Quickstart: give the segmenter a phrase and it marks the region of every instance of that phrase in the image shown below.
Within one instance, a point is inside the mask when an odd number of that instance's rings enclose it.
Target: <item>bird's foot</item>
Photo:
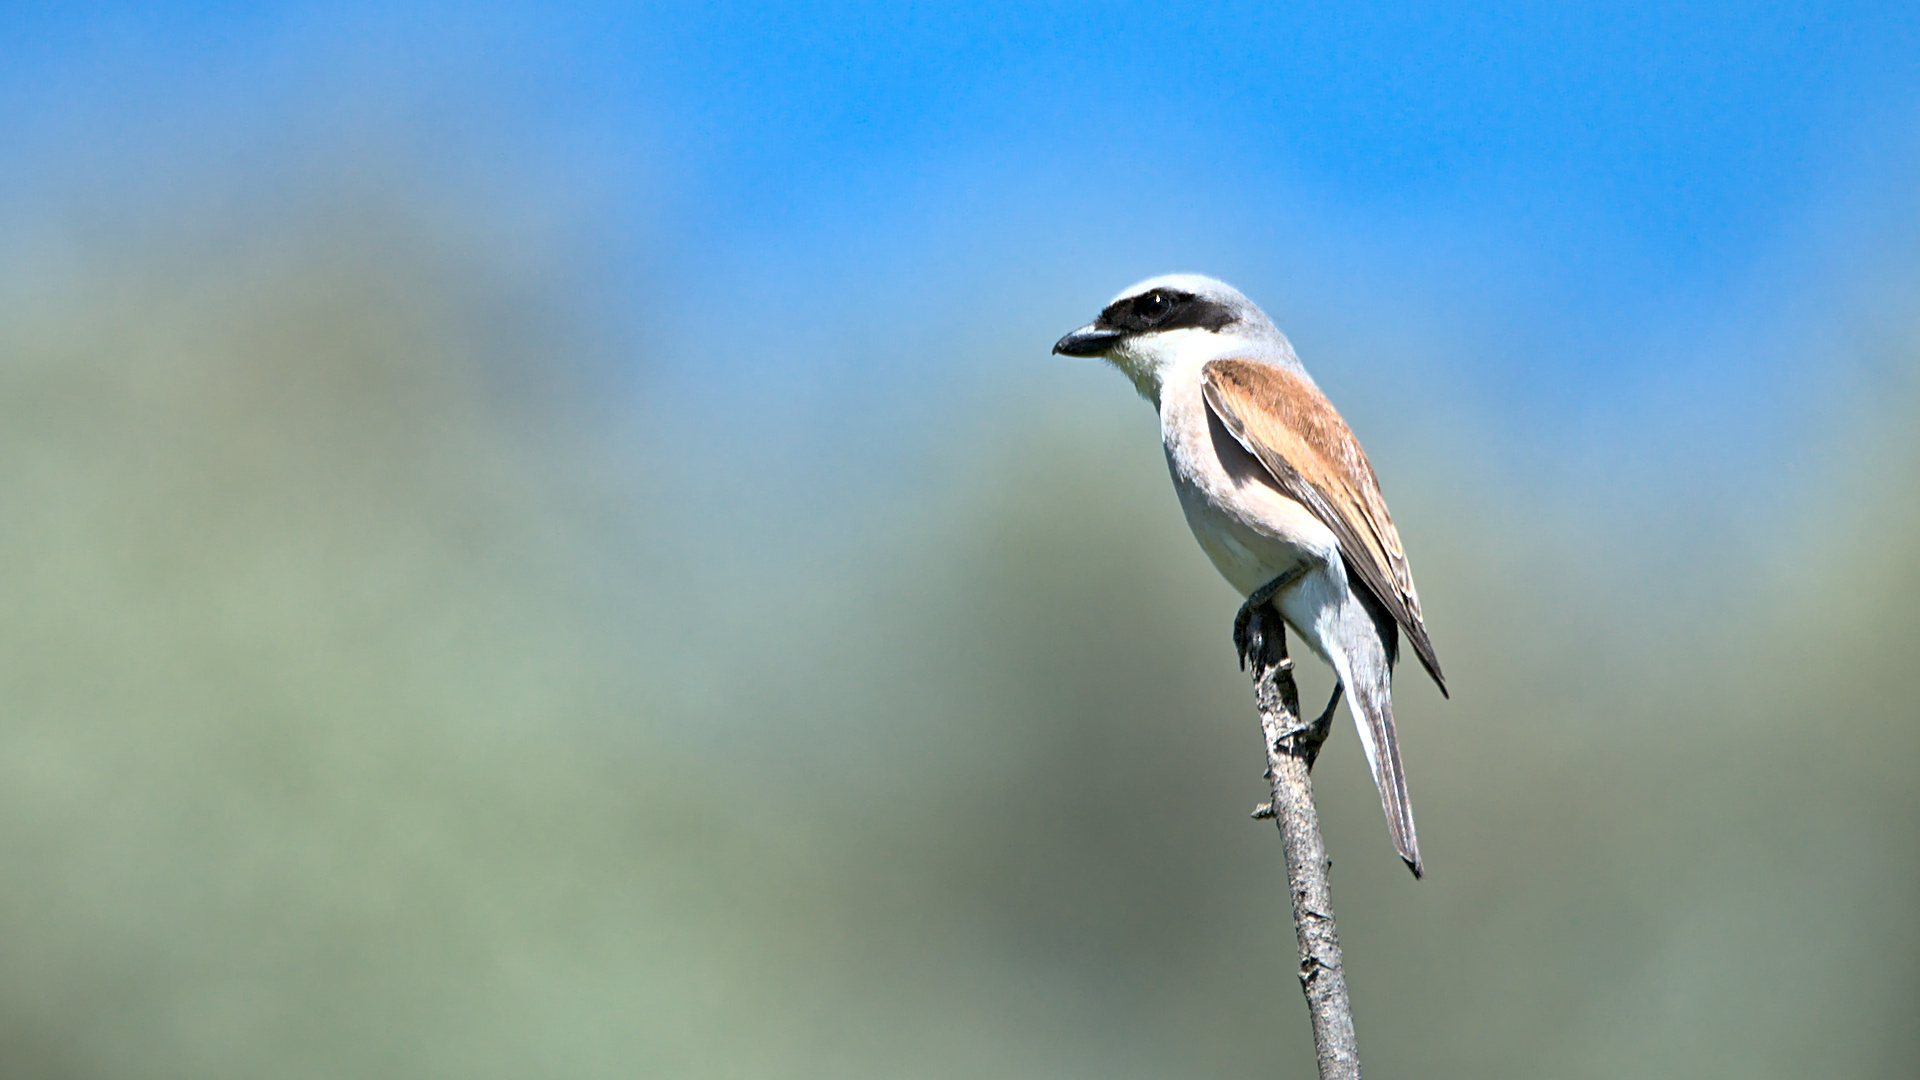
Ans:
[[[1310,771],[1324,743],[1328,737],[1333,717],[1344,693],[1344,684],[1337,683],[1324,710],[1307,728],[1301,735],[1306,765]]]
[[[1268,605],[1273,596],[1303,575],[1307,568],[1303,565],[1291,569],[1250,594],[1237,613],[1233,628],[1233,639],[1242,671],[1246,670],[1254,652],[1258,650],[1260,643],[1250,629],[1253,614],[1264,605]]]
[[[1266,630],[1264,623],[1255,631],[1253,617],[1259,606],[1250,601],[1239,609],[1234,622],[1233,639],[1241,670],[1245,671],[1250,667],[1256,654],[1263,649]]]

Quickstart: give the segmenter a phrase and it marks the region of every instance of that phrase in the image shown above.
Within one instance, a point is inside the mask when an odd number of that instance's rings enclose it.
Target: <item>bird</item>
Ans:
[[[1104,359],[1119,369],[1158,411],[1165,456],[1181,508],[1197,541],[1222,576],[1245,598],[1233,628],[1244,666],[1248,653],[1247,624],[1253,612],[1269,602],[1310,649],[1333,669],[1339,681],[1320,721],[1322,731],[1345,693],[1397,852],[1417,879],[1425,874],[1393,716],[1391,679],[1402,631],[1443,696],[1450,695],[1424,621],[1410,566],[1370,462],[1351,430],[1302,365],[1290,343],[1265,313],[1238,289],[1203,274],[1172,274],[1147,279],[1121,292],[1088,324],[1058,339],[1053,354]]]

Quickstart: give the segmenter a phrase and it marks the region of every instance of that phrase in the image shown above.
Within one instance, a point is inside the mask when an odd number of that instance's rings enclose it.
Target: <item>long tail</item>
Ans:
[[[1391,695],[1384,664],[1377,680],[1363,662],[1347,683],[1349,706],[1354,714],[1356,728],[1381,798],[1388,825],[1398,853],[1417,879],[1423,875],[1423,865],[1392,713]]]
[[[1390,614],[1363,588],[1345,588],[1338,576],[1313,576],[1308,582],[1328,588],[1317,596],[1303,588],[1291,598],[1298,605],[1296,627],[1310,623],[1314,632],[1309,641],[1331,663],[1344,689],[1398,854],[1418,879],[1424,872],[1392,711],[1392,666],[1397,647],[1396,626]]]

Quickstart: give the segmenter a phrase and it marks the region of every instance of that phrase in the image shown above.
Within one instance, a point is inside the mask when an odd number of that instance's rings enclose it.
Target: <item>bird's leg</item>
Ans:
[[[1252,644],[1248,633],[1248,626],[1253,613],[1263,605],[1268,604],[1274,595],[1304,575],[1308,568],[1305,563],[1291,569],[1250,594],[1237,613],[1233,627],[1233,638],[1242,670],[1246,670]]]
[[[1316,718],[1302,735],[1302,740],[1305,750],[1305,760],[1307,767],[1311,769],[1325,741],[1329,735],[1332,719],[1344,693],[1344,684],[1337,683],[1323,712]]]

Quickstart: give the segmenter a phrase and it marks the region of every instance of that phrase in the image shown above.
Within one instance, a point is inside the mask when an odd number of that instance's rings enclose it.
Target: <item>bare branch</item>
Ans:
[[[1310,767],[1327,735],[1331,710],[1316,723],[1302,722],[1282,623],[1270,605],[1261,605],[1248,621],[1245,660],[1252,673],[1268,759],[1267,775],[1272,784],[1272,803],[1255,811],[1255,818],[1274,817],[1283,838],[1294,920],[1299,949],[1299,978],[1309,1006],[1321,1080],[1358,1080],[1362,1076],[1328,884],[1329,863],[1319,825],[1310,782]]]

